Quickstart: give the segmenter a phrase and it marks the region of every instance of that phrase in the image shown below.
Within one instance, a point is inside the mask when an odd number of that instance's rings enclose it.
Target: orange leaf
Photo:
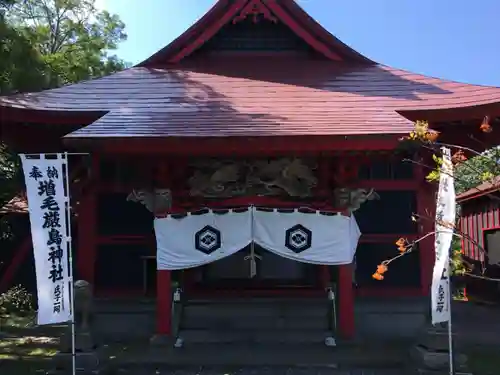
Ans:
[[[481,125],[480,126],[480,130],[485,133],[489,133],[492,132],[493,128],[492,127],[489,123],[489,116],[485,116]]]
[[[399,247],[405,246],[406,242],[404,238],[400,238],[394,243]]]
[[[485,133],[491,133],[493,129],[491,125],[487,124],[483,124],[480,126],[480,130]]]
[[[401,253],[405,252],[407,250],[405,246],[399,246],[398,249]]]
[[[381,275],[385,273],[386,271],[387,273],[388,268],[387,266],[383,264],[379,264],[377,267],[377,271],[376,272]]]
[[[439,132],[434,130],[428,130],[425,135],[425,139],[430,142],[435,142],[439,136]]]
[[[384,279],[384,276],[376,272],[376,274],[375,272],[372,276],[373,279],[378,280],[379,280],[379,281]]]

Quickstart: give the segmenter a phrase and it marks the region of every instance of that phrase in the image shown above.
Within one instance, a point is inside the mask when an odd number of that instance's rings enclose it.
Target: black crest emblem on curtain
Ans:
[[[205,226],[195,234],[195,248],[200,251],[206,254],[210,254],[217,250],[221,247],[221,234],[219,230],[211,226]]]
[[[312,243],[312,232],[308,229],[302,225],[298,224],[286,230],[285,241],[285,246],[289,249],[296,253],[302,252],[310,248]]]

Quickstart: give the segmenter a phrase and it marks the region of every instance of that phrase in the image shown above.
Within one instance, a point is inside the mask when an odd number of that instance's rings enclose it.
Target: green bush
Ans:
[[[33,311],[33,295],[20,285],[17,286],[13,287],[4,293],[0,294],[0,313],[3,314],[20,314],[20,315],[29,313]]]

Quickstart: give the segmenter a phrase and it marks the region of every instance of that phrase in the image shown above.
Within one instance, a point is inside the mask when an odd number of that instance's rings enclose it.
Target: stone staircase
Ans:
[[[150,338],[155,331],[155,300],[133,301],[99,301],[99,314],[95,317],[96,337],[99,344],[99,357],[103,359],[101,364],[113,373],[134,374],[176,373],[186,375],[202,372],[212,374],[210,369],[217,369],[218,373],[286,373],[348,375],[353,374],[407,374],[401,368],[406,366],[409,348],[404,345],[385,345],[385,341],[376,340],[365,343],[354,340],[345,341],[338,339],[336,348],[325,346],[325,338],[332,336],[330,317],[331,302],[326,298],[292,298],[187,299],[184,294],[182,303],[175,304],[173,319],[173,335],[182,339],[182,348],[174,347],[172,341],[164,344],[151,344]]]
[[[334,335],[329,327],[329,301],[325,298],[294,299],[286,298],[255,298],[220,300],[190,300],[184,303],[178,334],[185,347],[202,344],[261,345],[303,345],[314,344],[325,345],[325,339]]]

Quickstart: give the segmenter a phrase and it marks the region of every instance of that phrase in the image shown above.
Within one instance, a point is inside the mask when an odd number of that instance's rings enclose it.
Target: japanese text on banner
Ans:
[[[36,272],[38,299],[38,325],[54,324],[68,321],[72,318],[70,300],[70,273],[68,261],[68,237],[67,233],[69,216],[67,212],[67,204],[68,200],[65,190],[64,170],[63,165],[67,167],[66,160],[62,154],[57,154],[56,158],[46,158],[44,154],[37,158],[28,158],[24,155],[21,156],[26,185]]]
[[[449,263],[450,259],[449,255],[454,231],[454,227],[456,216],[456,204],[453,174],[453,168],[450,149],[446,148],[442,148],[443,157],[440,172],[439,191],[438,189],[435,223],[435,262],[432,281],[431,292],[432,324],[450,321],[450,296]]]

